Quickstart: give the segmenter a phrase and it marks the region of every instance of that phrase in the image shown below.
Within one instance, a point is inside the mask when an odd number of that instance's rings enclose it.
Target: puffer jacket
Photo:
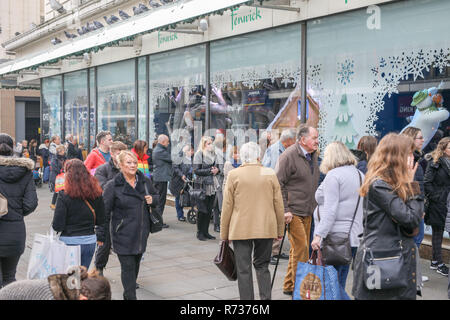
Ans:
[[[436,163],[432,160],[428,162],[424,180],[425,194],[428,203],[425,212],[425,224],[442,228],[444,228],[447,211],[446,201],[450,188],[450,171],[449,162],[442,158]]]
[[[8,202],[8,213],[0,218],[0,257],[15,256],[21,255],[24,251],[25,247],[26,233],[24,218],[35,210],[38,204],[38,200],[32,173],[34,166],[34,162],[26,158],[19,158],[0,156],[0,193],[4,195]]]
[[[413,238],[405,235],[419,226],[423,211],[423,196],[421,196],[419,185],[416,181],[411,183],[415,194],[405,202],[397,194],[393,192],[393,188],[383,180],[377,180],[372,183],[369,189],[368,195],[364,198],[364,228],[365,236],[362,240],[355,257],[354,262],[354,275],[352,295],[359,300],[384,300],[407,299],[416,299],[417,290],[416,281],[416,259],[417,249]],[[398,249],[401,241],[402,251],[404,262],[404,273],[409,279],[407,287],[399,289],[383,290],[368,290],[364,281],[363,266],[364,246],[375,250]]]
[[[156,211],[159,201],[159,195],[149,178],[145,177],[140,171],[137,171],[137,180],[136,187],[133,189],[125,179],[121,172],[112,180],[107,183],[104,189],[103,195],[105,207],[106,225],[110,225],[112,246],[115,253],[119,255],[135,255],[144,253],[146,251],[147,241],[150,231],[150,225],[149,214],[144,196],[145,196],[145,190],[144,183],[146,183],[149,192],[153,199],[151,206]],[[105,226],[99,226],[97,233],[99,239],[104,239]]]

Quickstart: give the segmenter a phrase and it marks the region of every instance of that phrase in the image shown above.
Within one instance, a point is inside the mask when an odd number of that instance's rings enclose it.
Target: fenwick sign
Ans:
[[[251,8],[250,13],[244,14],[239,15],[239,8],[231,11],[231,20],[232,32],[238,25],[250,23],[256,21],[260,19],[262,19],[261,11],[256,7],[254,12]]]
[[[159,48],[162,44],[170,42],[177,40],[178,40],[178,35],[175,31],[175,33],[170,32],[170,34],[168,35],[161,35],[161,33],[162,32],[158,31],[158,46]]]

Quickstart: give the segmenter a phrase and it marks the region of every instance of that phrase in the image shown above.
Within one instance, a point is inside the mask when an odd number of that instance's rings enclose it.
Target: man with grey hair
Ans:
[[[162,134],[158,136],[157,141],[158,142],[152,153],[153,159],[153,177],[154,185],[158,192],[160,196],[159,210],[162,217],[164,210],[166,201],[167,193],[168,183],[172,178],[173,173],[172,162],[171,154],[168,148],[170,143],[169,139],[167,135]],[[163,228],[168,228],[169,226],[167,224],[163,223]]]
[[[318,159],[318,130],[305,124],[300,124],[297,135],[297,143],[291,146],[280,156],[275,169],[280,185],[283,198],[285,215],[285,221],[288,226],[288,231],[289,241],[291,246],[287,273],[284,280],[283,291],[285,294],[292,295],[294,287],[296,271],[298,262],[305,262],[308,260],[311,223],[313,211],[316,207],[315,194],[318,187],[319,176]]]

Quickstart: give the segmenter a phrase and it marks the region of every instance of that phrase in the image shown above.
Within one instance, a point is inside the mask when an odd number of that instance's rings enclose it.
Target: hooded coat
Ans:
[[[26,232],[24,218],[35,210],[38,204],[38,200],[32,173],[34,166],[34,162],[26,158],[17,158],[4,156],[0,156],[0,193],[5,196],[8,202],[8,213],[0,218],[0,257],[17,256],[22,254],[25,248]]]

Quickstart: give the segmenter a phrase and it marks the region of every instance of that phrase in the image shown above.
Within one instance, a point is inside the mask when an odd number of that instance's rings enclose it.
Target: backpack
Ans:
[[[0,193],[0,218],[8,213],[8,202],[6,198],[3,194]]]

